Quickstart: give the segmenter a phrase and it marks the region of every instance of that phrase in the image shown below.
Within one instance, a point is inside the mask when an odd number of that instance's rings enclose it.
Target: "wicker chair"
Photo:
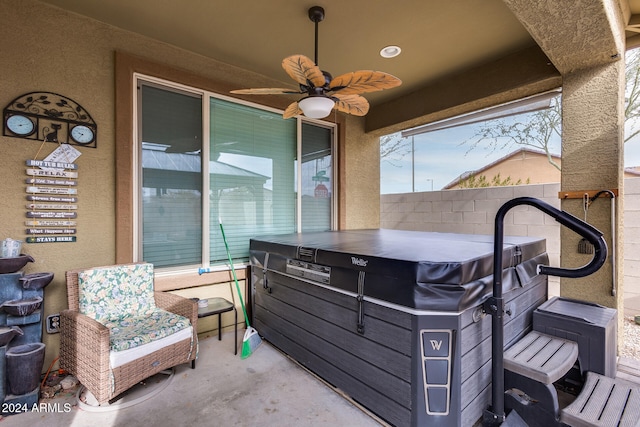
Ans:
[[[186,338],[154,351],[147,349],[147,354],[112,368],[110,359],[112,351],[109,328],[88,315],[81,313],[79,274],[87,269],[66,271],[66,278],[69,309],[61,312],[61,322],[60,367],[74,375],[94,395],[101,406],[141,381],[159,372],[180,364],[194,361],[197,353],[197,302],[175,295],[151,290],[157,308],[182,316],[190,320],[193,333]],[[132,266],[137,264],[123,264],[122,266]],[[117,266],[98,267],[108,268]]]

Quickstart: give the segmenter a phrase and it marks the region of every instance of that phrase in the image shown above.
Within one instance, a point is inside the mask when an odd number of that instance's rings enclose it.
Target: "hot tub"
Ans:
[[[252,239],[250,245],[253,325],[264,338],[306,367],[389,423],[399,426],[413,425],[470,426],[481,417],[491,398],[491,317],[484,314],[483,303],[492,293],[493,236],[418,232],[376,229],[266,236]],[[536,265],[548,263],[544,238],[504,237],[503,256],[503,292],[506,305],[504,347],[532,330],[532,312],[547,299],[547,278],[536,273]]]

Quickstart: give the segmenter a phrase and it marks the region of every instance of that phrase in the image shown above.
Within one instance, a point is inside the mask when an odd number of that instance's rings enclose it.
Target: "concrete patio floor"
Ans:
[[[187,363],[176,367],[172,378],[165,380],[150,379],[145,387],[161,389],[156,394],[139,403],[131,404],[141,399],[145,392],[137,391],[124,398],[120,407],[106,410],[95,410],[84,404],[77,405],[77,389],[59,394],[53,399],[40,399],[40,410],[0,418],[0,427],[42,426],[53,427],[113,427],[137,425],[174,426],[198,425],[211,426],[308,426],[319,427],[328,426],[372,427],[388,425],[345,397],[340,392],[311,374],[265,341],[249,358],[243,360],[233,353],[233,332],[226,332],[220,342],[216,337],[201,338],[199,356],[195,371]],[[618,376],[625,380],[640,383],[640,361],[621,357],[618,363]]]
[[[39,400],[49,406],[42,412],[30,412],[4,417],[0,422],[1,427],[45,426],[50,427],[75,427],[92,426],[109,427],[138,425],[173,426],[199,425],[210,426],[349,426],[356,427],[379,426],[384,424],[345,398],[332,388],[299,366],[265,341],[250,357],[244,360],[233,354],[233,332],[223,334],[222,342],[213,337],[200,340],[199,357],[194,371],[186,364],[177,367],[167,387],[151,398],[135,405],[115,410],[96,412],[88,411],[76,406],[75,394],[65,392],[53,399]]]

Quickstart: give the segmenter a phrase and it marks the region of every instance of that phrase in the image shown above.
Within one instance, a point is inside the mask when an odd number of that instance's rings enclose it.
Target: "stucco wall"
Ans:
[[[381,196],[381,228],[478,234],[493,234],[495,214],[501,205],[514,197],[527,196],[538,198],[560,209],[558,195],[560,184],[531,185],[417,193],[390,194]],[[617,282],[624,283],[624,306],[626,315],[640,314],[640,178],[630,178],[625,180],[624,205],[624,277]],[[504,235],[537,236],[546,238],[551,265],[560,266],[560,225],[550,217],[531,207],[520,206],[512,209],[505,218]],[[550,277],[549,295],[560,295],[559,279]],[[602,208],[610,211],[611,201],[603,198],[593,205],[600,204]],[[590,255],[579,255],[583,264],[588,261]]]
[[[4,106],[22,94],[35,91],[54,92],[75,100],[91,114],[98,127],[97,149],[79,147],[82,154],[78,160],[78,219],[76,243],[25,244],[24,252],[33,256],[37,262],[26,267],[25,273],[48,271],[55,273],[54,281],[45,289],[44,316],[58,312],[67,307],[64,274],[67,269],[110,264],[115,260],[115,232],[116,224],[115,203],[118,196],[115,191],[115,124],[116,118],[114,78],[114,59],[116,51],[123,51],[238,88],[278,86],[282,83],[114,27],[31,0],[0,0],[0,51],[2,55],[2,76],[0,80],[0,105]],[[20,239],[25,238],[25,160],[34,158],[42,144],[38,142],[0,136],[1,151],[0,164],[0,198],[2,202],[0,213],[0,238],[10,237]],[[376,182],[379,178],[378,167],[365,168],[360,159],[376,158],[378,150],[377,139],[372,141],[359,135],[363,126],[354,126],[346,135],[347,140],[340,143],[351,147],[349,139],[354,139],[357,153],[346,153],[343,167],[349,169],[349,162],[357,161],[357,179],[367,182]],[[357,211],[362,200],[374,200],[374,204],[361,210],[362,214],[355,223],[344,222],[351,227],[366,227],[377,226],[379,215],[378,186],[361,186],[344,197],[351,211]],[[58,354],[58,335],[45,334],[43,340],[47,346],[45,368]],[[268,97],[259,99],[281,109],[289,103],[290,99],[274,100]],[[56,147],[46,142],[37,159],[42,159]],[[347,177],[348,184],[356,178],[351,172]]]

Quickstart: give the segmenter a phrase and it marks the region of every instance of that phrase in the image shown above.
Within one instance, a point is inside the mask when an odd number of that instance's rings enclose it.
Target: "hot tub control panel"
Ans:
[[[329,285],[330,283],[331,267],[311,263],[299,260],[289,259],[286,266],[286,273],[298,277],[324,284]]]
[[[423,370],[423,379],[425,390],[426,413],[430,415],[448,415],[449,411],[451,380],[451,345],[452,331],[443,329],[427,329],[421,331]]]

